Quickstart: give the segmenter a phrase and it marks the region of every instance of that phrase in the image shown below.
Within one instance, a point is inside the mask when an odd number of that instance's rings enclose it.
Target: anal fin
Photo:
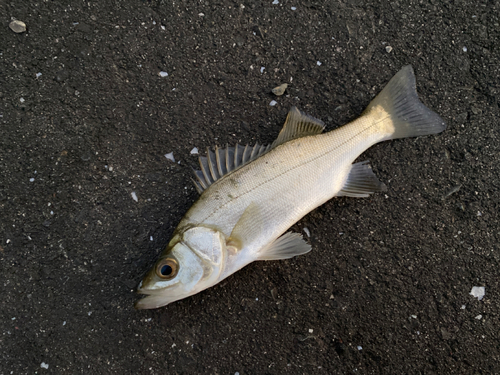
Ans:
[[[292,257],[304,254],[309,252],[312,247],[304,241],[302,235],[295,233],[291,232],[287,232],[272,243],[263,249],[261,251],[259,255],[258,260],[275,260],[292,258]]]
[[[386,191],[387,189],[385,184],[378,180],[367,161],[363,161],[352,165],[350,172],[343,188],[337,195],[342,196],[356,197],[358,198],[367,197],[371,194],[377,191]]]

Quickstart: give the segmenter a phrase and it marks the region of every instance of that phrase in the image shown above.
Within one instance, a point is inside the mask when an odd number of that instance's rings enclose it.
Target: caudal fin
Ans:
[[[419,99],[416,90],[416,83],[413,69],[409,64],[400,70],[389,82],[385,87],[372,101],[363,114],[368,114],[373,111],[380,112],[380,107],[382,107],[384,112],[389,115],[395,131],[386,139],[391,139],[420,136],[439,133],[446,129],[446,124],[439,116],[424,105]]]

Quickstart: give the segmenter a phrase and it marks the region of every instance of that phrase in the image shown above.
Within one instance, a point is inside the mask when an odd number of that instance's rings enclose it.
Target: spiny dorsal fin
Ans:
[[[236,143],[235,147],[227,147],[223,149],[216,147],[214,152],[207,148],[207,156],[203,156],[199,157],[200,170],[194,170],[196,179],[193,179],[196,189],[200,194],[213,183],[230,172],[254,160],[266,152],[271,148],[270,145],[265,146],[257,143],[253,146],[242,146]]]
[[[325,126],[323,122],[298,110],[296,107],[292,107],[287,116],[285,123],[276,140],[272,143],[271,148],[273,148],[288,141],[301,137],[319,134],[323,131]]]
[[[194,170],[196,180],[193,181],[197,190],[200,194],[213,183],[232,171],[254,160],[276,146],[297,138],[311,135],[320,134],[324,128],[323,122],[298,110],[296,107],[291,107],[284,125],[276,140],[272,144],[267,146],[256,143],[253,147],[248,145],[244,146],[237,144],[233,147],[227,147],[223,149],[216,147],[214,152],[207,148],[207,157],[199,157],[200,169],[199,171]]]

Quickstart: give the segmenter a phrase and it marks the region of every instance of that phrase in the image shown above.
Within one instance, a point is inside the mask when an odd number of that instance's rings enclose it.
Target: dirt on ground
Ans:
[[[498,223],[500,207],[500,3],[496,1],[388,1],[366,2],[357,0],[309,1],[270,0],[262,1],[5,1],[0,10],[0,374],[500,374],[500,227]],[[291,229],[299,233],[309,229],[312,253],[284,261],[255,262],[204,292],[156,310],[135,311],[136,286],[168,242],[176,225],[198,196],[190,178],[199,156],[190,152],[216,146],[273,142],[292,105],[324,121],[328,131],[355,119],[395,73],[406,64],[414,66],[420,99],[444,119],[449,127],[440,135],[383,142],[367,150],[359,160],[369,159],[376,174],[389,188],[366,199],[335,198],[313,211]],[[24,22],[27,30],[16,34],[8,25],[15,19]],[[271,89],[285,82],[290,85],[283,96],[272,95]],[[486,287],[482,300],[469,293],[473,287]],[[175,163],[163,156],[173,152]]]

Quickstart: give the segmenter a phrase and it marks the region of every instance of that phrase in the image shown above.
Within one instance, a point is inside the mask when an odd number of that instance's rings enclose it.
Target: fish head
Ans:
[[[151,309],[160,307],[197,293],[217,283],[225,262],[226,254],[226,240],[224,234],[213,228],[197,226],[177,233],[172,239],[153,267],[148,272],[137,288],[138,293],[148,295],[138,301],[134,304],[136,309]]]

